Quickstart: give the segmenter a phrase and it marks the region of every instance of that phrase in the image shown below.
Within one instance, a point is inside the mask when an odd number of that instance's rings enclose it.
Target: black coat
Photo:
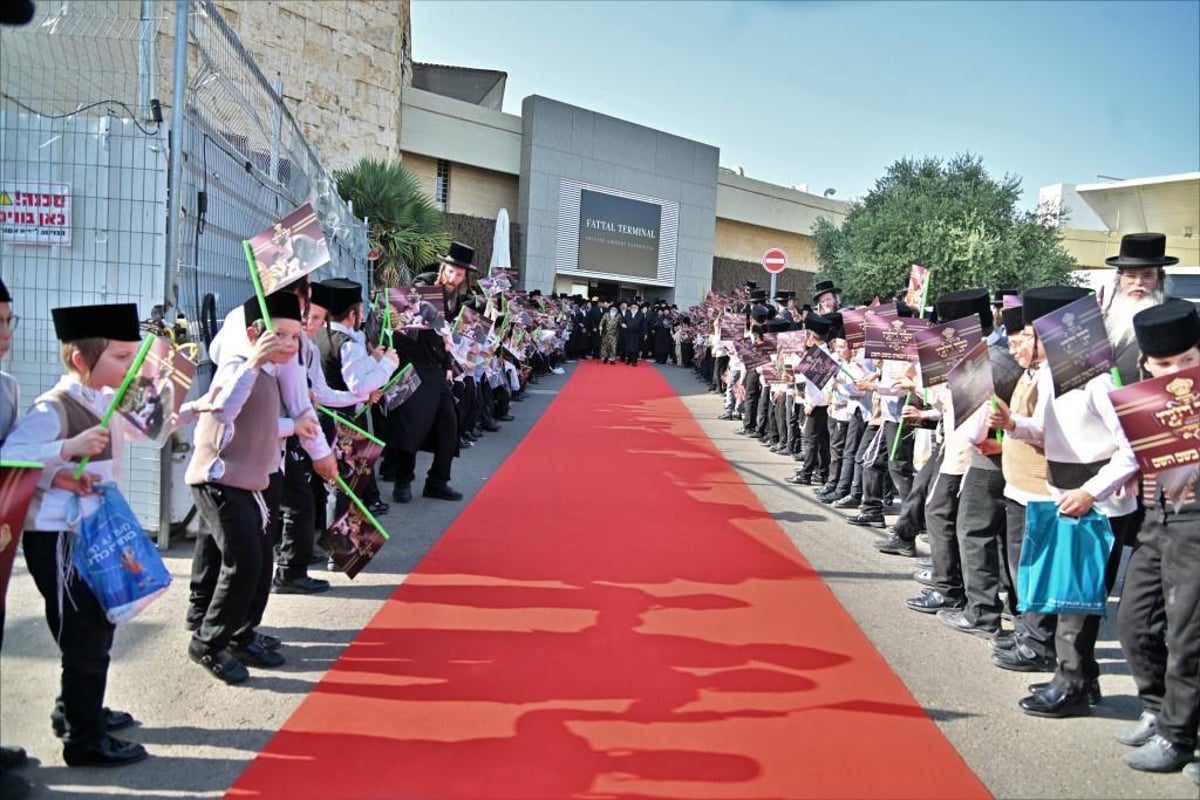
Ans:
[[[432,451],[436,449],[436,422],[440,414],[456,419],[455,405],[450,383],[446,378],[446,371],[451,367],[451,359],[440,336],[429,330],[420,330],[393,337],[401,368],[411,363],[422,381],[415,394],[388,415],[391,443],[397,449],[405,452]]]
[[[587,311],[586,318],[586,325],[588,334],[591,335],[599,336],[600,332],[600,326],[603,315],[602,309],[597,305],[592,307]]]

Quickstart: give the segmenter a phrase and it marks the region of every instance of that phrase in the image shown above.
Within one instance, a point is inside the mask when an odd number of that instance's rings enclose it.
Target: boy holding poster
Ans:
[[[73,523],[77,502],[84,514],[99,503],[92,484],[118,481],[125,422],[116,414],[107,429],[100,424],[115,388],[122,383],[139,349],[140,327],[136,304],[119,304],[52,309],[53,320],[67,372],[51,390],[39,396],[4,441],[6,459],[41,462],[45,469],[27,516],[23,546],[27,567],[45,601],[45,619],[60,649],[62,662],[61,695],[51,720],[63,731],[63,757],[68,766],[118,766],[142,760],[148,755],[142,745],[114,738],[109,732],[135,724],[132,715],[103,707],[115,627],[81,576],[71,569],[64,574],[60,553],[74,544]],[[74,478],[78,459],[90,458],[86,473]]]
[[[1194,463],[1161,470],[1156,474],[1153,492],[1146,492],[1147,509],[1127,571],[1118,617],[1119,638],[1145,708],[1137,727],[1117,733],[1118,741],[1138,748],[1124,758],[1131,768],[1162,773],[1178,770],[1192,760],[1200,724],[1200,580],[1200,504],[1196,496],[1200,466]],[[1169,300],[1162,305],[1138,312],[1132,319],[1145,373],[1152,378],[1179,375],[1166,387],[1172,398],[1148,413],[1161,431],[1162,409],[1170,403],[1175,411],[1190,403],[1190,419],[1194,420],[1198,385],[1193,377],[1200,367],[1200,319],[1194,306],[1184,300]],[[1121,423],[1129,428],[1138,423],[1122,413]],[[1193,780],[1197,780],[1196,764],[1189,765]]]

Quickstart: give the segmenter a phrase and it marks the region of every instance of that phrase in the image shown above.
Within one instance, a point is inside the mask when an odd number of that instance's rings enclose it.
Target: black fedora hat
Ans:
[[[818,304],[821,296],[828,293],[840,293],[841,291],[833,281],[825,280],[818,282],[815,286],[813,292],[813,305]]]
[[[990,331],[993,324],[993,319],[987,290],[982,288],[976,288],[945,293],[937,298],[933,303],[939,322],[944,323],[968,317],[973,315],[977,315],[984,330]]]
[[[456,241],[451,243],[447,254],[438,256],[441,261],[474,272],[479,270],[473,263],[475,252],[474,248],[468,245]]]
[[[1105,263],[1120,270],[1126,268],[1147,268],[1171,266],[1180,263],[1177,257],[1165,256],[1166,238],[1163,233],[1142,233],[1128,234],[1122,237],[1119,254],[1105,259]]]

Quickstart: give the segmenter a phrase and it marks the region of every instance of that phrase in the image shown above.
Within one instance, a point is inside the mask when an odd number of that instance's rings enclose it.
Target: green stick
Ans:
[[[1116,388],[1123,388],[1123,382],[1120,376],[1118,367],[1114,366],[1111,370],[1110,373],[1113,383]]]
[[[0,468],[19,469],[44,469],[44,464],[40,462],[26,461],[20,461],[0,460]]]
[[[370,433],[356,425],[352,422],[329,408],[322,406],[317,406],[318,410],[350,429],[361,435],[367,439],[380,446],[385,446],[385,443],[374,436]]]
[[[126,374],[120,386],[110,402],[100,423],[101,427],[107,429],[111,421],[113,415],[123,399],[129,387],[138,374],[157,338],[154,334],[149,334],[142,344],[130,368]],[[82,476],[91,456],[86,456],[81,460],[72,477],[77,480]]]
[[[359,511],[380,533],[385,540],[389,540],[390,536],[378,520],[372,515],[363,502],[351,489],[340,475],[336,479],[336,485],[356,507]]]
[[[894,461],[898,449],[899,443],[903,435],[904,423],[903,416],[898,422],[897,432],[890,451],[889,459]],[[922,291],[921,307],[919,311],[919,318],[923,318],[926,300],[929,288],[929,276],[933,270],[928,271]],[[906,392],[905,399],[901,409],[909,404],[911,397],[911,392]]]
[[[413,364],[408,364],[398,372],[386,383],[381,387],[378,391],[383,395],[407,375],[413,368]],[[355,415],[356,419],[362,415],[370,406],[365,404]]]
[[[273,324],[267,306],[266,300],[253,251],[252,245],[249,240],[244,240],[243,245],[251,278],[266,330],[273,330]]]
[[[1004,435],[1002,429],[997,429],[995,438],[998,443],[1003,443]],[[991,408],[994,410],[998,410],[998,399],[994,394],[991,398]]]
[[[384,317],[383,328],[384,334],[387,338],[387,345],[389,348],[393,346],[393,337],[394,333],[392,329],[391,317],[392,315],[392,308],[386,288],[383,295],[384,305]]]

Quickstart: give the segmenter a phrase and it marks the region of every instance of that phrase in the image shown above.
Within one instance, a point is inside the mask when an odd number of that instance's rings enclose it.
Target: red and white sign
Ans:
[[[788,261],[787,254],[782,250],[777,248],[773,248],[766,251],[762,258],[762,264],[765,270],[771,274],[777,274],[783,272],[787,266]]]
[[[69,244],[71,239],[70,184],[0,182],[0,241],[34,244]]]

